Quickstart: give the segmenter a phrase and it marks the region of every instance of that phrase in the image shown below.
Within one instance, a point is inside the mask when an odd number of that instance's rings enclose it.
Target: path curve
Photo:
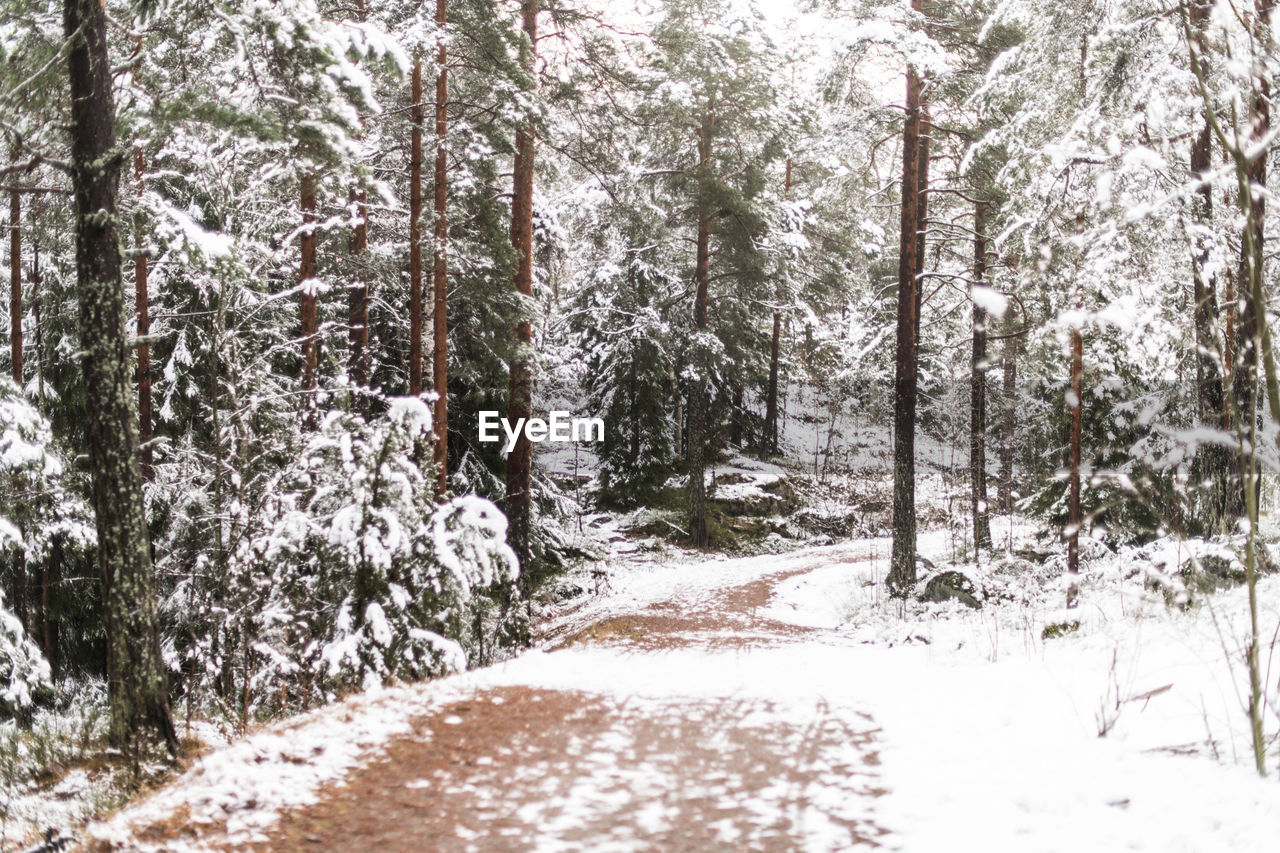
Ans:
[[[742,697],[643,697],[522,685],[496,685],[414,721],[413,734],[392,741],[382,757],[321,792],[318,803],[285,814],[258,851],[478,851],[577,850],[748,851],[835,850],[880,845],[885,832],[873,822],[871,803],[879,796],[875,722],[867,714],[817,700],[806,714],[783,713],[772,701]],[[624,660],[676,650],[733,648],[746,657],[762,647],[822,640],[823,631],[784,624],[761,614],[778,583],[814,568],[795,566],[722,589],[696,603],[676,597],[607,617],[556,641],[554,648],[604,646],[622,651]]]

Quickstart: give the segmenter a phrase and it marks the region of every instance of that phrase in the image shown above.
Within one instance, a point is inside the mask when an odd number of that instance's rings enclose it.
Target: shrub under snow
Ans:
[[[203,671],[204,688],[226,695],[226,678],[241,684],[243,711],[304,706],[329,698],[339,691],[444,674],[491,657],[500,637],[508,634],[519,564],[505,541],[506,519],[492,503],[473,496],[460,497],[436,507],[431,466],[416,460],[429,455],[430,411],[420,399],[396,399],[387,416],[368,422],[347,412],[330,412],[294,463],[269,485],[256,518],[261,528],[243,539],[228,561],[227,584],[233,605],[213,625],[192,630],[187,665]],[[191,590],[180,584],[170,604],[179,607]]]

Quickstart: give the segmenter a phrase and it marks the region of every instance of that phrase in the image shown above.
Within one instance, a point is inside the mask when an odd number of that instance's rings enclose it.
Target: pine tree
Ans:
[[[888,585],[896,595],[905,595],[916,582],[915,445],[918,369],[919,314],[921,307],[921,275],[925,248],[923,244],[925,225],[922,218],[927,180],[927,116],[923,102],[924,81],[917,69],[908,65],[906,88],[906,118],[903,131],[903,161],[901,191],[901,212],[894,398],[894,463],[893,546]],[[913,9],[920,10],[921,0],[913,0]]]
[[[514,350],[510,370],[507,420],[516,425],[529,419],[533,413],[532,322],[528,315],[527,301],[533,298],[533,205],[536,131],[531,121],[525,120],[516,131],[511,220],[511,242],[518,261],[513,282],[522,306],[515,327]],[[523,567],[527,567],[531,556],[530,533],[532,506],[532,444],[522,430],[507,459],[505,510],[510,522],[510,541]],[[533,80],[537,53],[538,0],[521,0],[521,24],[524,37],[521,46],[521,63]],[[525,579],[533,576],[526,571]]]
[[[137,421],[128,369],[116,198],[122,155],[116,148],[116,118],[107,48],[107,22],[104,7],[93,0],[65,0],[63,29],[70,44],[68,58],[72,111],[71,175],[76,201],[76,256],[82,356],[85,384],[95,392],[86,401],[87,440],[93,474],[99,557],[106,607],[111,742],[118,747],[137,747],[147,727],[154,730],[174,753],[179,749],[169,704],[167,674],[160,652],[156,621],[154,584],[139,462]]]

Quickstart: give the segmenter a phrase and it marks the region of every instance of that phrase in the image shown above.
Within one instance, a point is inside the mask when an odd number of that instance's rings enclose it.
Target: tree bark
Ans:
[[[433,292],[434,300],[433,323],[433,384],[437,397],[434,405],[433,428],[435,441],[433,458],[437,475],[436,492],[440,497],[448,492],[448,441],[447,418],[448,411],[447,270],[448,231],[447,226],[447,195],[448,189],[446,137],[447,131],[448,84],[447,51],[443,33],[447,23],[447,0],[436,0],[436,20],[439,30],[436,62],[437,66],[435,116],[436,153],[435,158],[434,191],[435,223],[433,255]]]
[[[532,321],[528,314],[533,295],[532,278],[533,199],[535,156],[535,129],[531,122],[524,122],[517,131],[514,162],[511,237],[517,260],[514,283],[519,299],[519,317],[515,331],[515,345],[509,372],[508,420],[513,424],[532,415],[533,380],[531,367]],[[507,459],[506,508],[509,521],[509,542],[523,566],[527,565],[531,551],[530,531],[531,519],[531,475],[532,445],[522,430]],[[522,46],[522,63],[531,77],[535,74],[537,33],[538,0],[522,0],[522,28],[526,41]],[[530,573],[521,571],[521,580],[526,591],[530,590],[533,579]]]
[[[43,360],[43,337],[41,285],[42,277],[40,266],[40,253],[38,239],[33,238],[32,245],[33,262],[32,267],[32,307],[35,324],[35,346],[37,381],[37,393],[38,407],[43,411],[45,395]]]
[[[21,201],[20,192],[16,189],[10,192],[10,336],[12,377],[19,390],[23,390],[23,341],[22,314],[23,310],[21,260]]]
[[[1069,409],[1071,414],[1069,445],[1069,501],[1067,570],[1070,576],[1067,593],[1067,608],[1076,607],[1078,591],[1079,559],[1079,534],[1082,521],[1081,506],[1081,450],[1082,428],[1082,335],[1079,327],[1072,329],[1071,341],[1070,384]]]
[[[705,483],[707,421],[709,402],[708,376],[709,368],[706,349],[700,338],[708,328],[710,241],[710,169],[715,123],[715,109],[708,107],[700,128],[698,143],[699,164],[697,214],[694,320],[694,360],[696,373],[690,394],[688,446],[690,497],[690,537],[694,547],[706,547],[708,543],[706,490]]]
[[[368,214],[367,191],[353,189],[350,196],[356,218],[356,222],[351,231],[348,249],[356,262],[359,279],[348,288],[348,318],[349,338],[348,371],[351,383],[355,389],[353,408],[356,412],[367,415],[369,411],[368,385],[370,380],[369,341],[369,284],[363,277],[368,250]]]
[[[316,253],[316,177],[309,173],[302,177],[301,184],[300,206],[302,214],[302,228],[300,232],[300,256],[299,279],[301,287],[300,306],[301,334],[303,365],[303,389],[308,392],[307,409],[314,409],[318,372],[319,348],[316,278],[317,274]]]
[[[137,348],[137,374],[139,417],[140,465],[144,480],[151,480],[153,473],[153,454],[151,444],[153,437],[153,422],[150,365],[150,346],[147,340],[150,330],[148,274],[148,255],[145,244],[145,234],[143,217],[140,211],[135,217],[135,300],[137,333],[139,340]],[[141,147],[135,147],[134,166],[136,186],[140,197],[144,187],[145,160]]]
[[[1197,352],[1197,414],[1202,422],[1229,429],[1231,419],[1226,411],[1217,330],[1219,316],[1216,277],[1206,270],[1211,244],[1206,234],[1197,233],[1192,254],[1193,293],[1193,322]],[[1205,491],[1200,520],[1209,533],[1226,533],[1232,525],[1230,521],[1231,458],[1226,448],[1218,444],[1205,444],[1198,449],[1196,461],[1196,478]],[[1207,119],[1201,132],[1191,146],[1190,165],[1194,175],[1204,175],[1211,170],[1211,129]],[[1206,182],[1191,198],[1193,222],[1202,229],[1209,229],[1212,216],[1212,187]],[[1192,9],[1201,9],[1200,4],[1195,4]]]
[[[347,321],[348,327],[348,377],[353,388],[352,411],[367,417],[369,413],[370,356],[369,351],[369,284],[364,278],[367,268],[368,240],[368,195],[366,189],[353,187],[350,191],[349,198],[355,220],[350,233],[348,248],[354,263],[356,278],[348,287]],[[355,18],[360,21],[366,21],[366,0],[355,0]]]
[[[970,431],[970,464],[972,489],[971,496],[975,558],[979,549],[992,547],[987,497],[985,439],[986,423],[987,313],[974,299],[970,397],[971,408]],[[974,252],[974,287],[984,286],[986,270],[986,203],[980,202],[975,205]]]
[[[766,409],[764,431],[761,443],[762,455],[778,452],[778,384],[780,364],[781,314],[780,310],[774,310],[768,386],[766,398]],[[784,198],[789,198],[792,182],[792,158],[788,156],[785,163],[784,184]]]
[[[917,371],[924,288],[923,276],[925,267],[927,239],[928,194],[931,134],[931,118],[923,91],[923,81],[921,81],[919,140],[916,201],[917,207],[917,225],[919,232],[914,260],[915,288],[916,303],[914,316],[915,326],[914,330],[917,349]]]
[[[422,182],[422,140],[424,117],[422,102],[422,63],[420,59],[414,63],[411,81],[411,132],[409,206],[410,299],[409,386],[408,391],[411,396],[420,396],[423,390],[422,375],[423,302],[421,242]]]
[[[1239,278],[1243,285],[1237,289],[1237,306],[1235,337],[1235,365],[1232,390],[1236,412],[1247,412],[1249,399],[1255,390],[1259,353],[1255,342],[1258,335],[1257,308],[1252,287],[1250,265],[1255,257],[1261,263],[1265,257],[1264,227],[1266,214],[1265,193],[1267,174],[1267,146],[1248,160],[1247,175],[1251,213],[1245,226],[1252,232],[1243,239]],[[1253,94],[1250,108],[1251,142],[1265,139],[1271,130],[1270,106],[1271,90],[1269,74],[1259,73],[1252,77],[1257,88]],[[1266,30],[1274,4],[1273,0],[1257,0],[1252,24],[1259,43],[1268,44],[1270,40]],[[1230,518],[1245,515],[1247,503],[1242,491],[1245,477],[1241,477],[1241,488],[1231,490]],[[1259,498],[1260,478],[1255,478],[1255,501]],[[1251,425],[1241,422],[1237,427],[1248,433]],[[1265,280],[1264,270],[1255,271],[1260,279]],[[1254,250],[1251,255],[1248,246],[1251,239]]]
[[[780,358],[780,345],[782,321],[781,312],[774,310],[773,315],[773,322],[769,373],[764,432],[762,447],[766,455],[770,453],[776,454],[778,450],[778,389]]]
[[[1013,476],[1016,435],[1016,408],[1015,404],[1018,354],[1021,338],[1013,334],[1013,325],[1011,321],[1005,321],[1005,340],[1002,349],[1001,422],[1000,430],[1001,436],[999,459],[1000,466],[997,501],[1005,514],[1013,514]]]
[[[146,726],[156,730],[174,754],[179,751],[167,691],[167,673],[160,653],[156,622],[154,585],[139,463],[137,421],[129,373],[116,196],[123,155],[117,148],[111,69],[107,52],[107,20],[104,6],[97,0],[64,0],[64,33],[70,44],[68,63],[71,100],[71,171],[76,211],[76,260],[80,334],[85,387],[92,389],[85,402],[85,427],[91,469],[98,544],[97,550],[105,601],[108,660],[109,740],[115,747],[137,749]]]
[[[904,597],[916,582],[916,533],[914,455],[918,368],[917,358],[918,314],[921,302],[919,273],[923,256],[922,209],[921,196],[922,81],[915,70],[909,68],[907,74],[906,118],[903,136],[903,160],[895,367],[893,543],[890,569],[887,580],[891,594]]]

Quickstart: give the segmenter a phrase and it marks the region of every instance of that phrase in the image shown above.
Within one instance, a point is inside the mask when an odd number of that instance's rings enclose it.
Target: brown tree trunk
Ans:
[[[64,31],[70,47],[68,57],[71,112],[71,172],[75,198],[77,289],[84,382],[94,393],[85,396],[85,421],[97,531],[97,550],[105,601],[108,661],[109,741],[117,747],[136,749],[145,727],[152,727],[176,754],[178,747],[167,690],[167,673],[160,652],[156,622],[154,584],[139,462],[137,418],[129,372],[116,197],[122,158],[117,150],[111,67],[107,55],[107,23],[104,5],[96,0],[64,0]]]
[[[1079,327],[1072,329],[1071,340],[1070,387],[1069,409],[1071,414],[1069,445],[1069,501],[1067,570],[1070,575],[1067,594],[1067,608],[1075,608],[1078,592],[1079,558],[1079,533],[1082,522],[1081,503],[1081,450],[1082,428],[1082,335]]]
[[[533,296],[532,279],[533,196],[535,155],[535,129],[530,121],[517,130],[513,177],[511,237],[517,260],[514,283],[521,302],[509,377],[508,419],[512,425],[531,416],[533,383],[531,367],[532,323],[527,312]],[[527,565],[530,555],[531,495],[531,467],[532,447],[523,429],[507,459],[506,510],[509,521],[509,541],[523,566]],[[535,73],[537,34],[538,0],[522,0],[522,27],[527,42],[522,48],[522,63],[530,76]],[[521,572],[521,578],[527,592],[534,580],[528,572]]]
[[[36,367],[38,387],[37,392],[38,406],[43,410],[45,396],[43,362],[43,338],[41,286],[42,276],[40,268],[40,253],[38,240],[33,238],[32,253],[33,257],[32,272],[32,307],[35,324],[35,333]]]
[[[764,432],[761,443],[762,455],[778,452],[778,383],[780,363],[781,311],[775,310],[773,316],[773,324],[770,357],[769,377],[766,401]],[[787,157],[785,165],[784,182],[784,197],[789,198],[792,182],[792,157]]]
[[[422,375],[423,301],[421,246],[422,180],[422,140],[424,117],[422,102],[422,63],[420,59],[414,63],[411,81],[411,132],[409,210],[410,293],[409,394],[416,397],[423,392]]]
[[[708,328],[710,240],[710,169],[715,123],[715,111],[709,107],[703,118],[698,141],[699,165],[695,278],[694,329],[695,333],[694,352],[695,374],[690,395],[688,445],[690,497],[690,537],[694,547],[706,547],[708,543],[706,490],[705,483],[707,421],[709,402],[708,376],[709,368],[705,346],[698,339]]]
[[[918,367],[917,350],[919,321],[917,316],[921,302],[919,273],[923,256],[921,185],[922,145],[922,81],[913,68],[907,74],[906,118],[903,136],[903,161],[895,368],[893,543],[890,569],[887,580],[891,594],[906,596],[916,582],[916,538],[914,448],[916,416]]]
[[[1015,451],[1016,409],[1015,405],[1018,351],[1021,338],[1013,333],[1013,324],[1008,320],[1005,325],[1005,337],[1002,353],[1001,417],[999,458],[1000,468],[998,484],[997,502],[1005,514],[1013,514],[1013,472]]]
[[[436,492],[440,497],[448,492],[448,444],[447,415],[448,411],[447,270],[448,231],[446,214],[448,184],[446,136],[447,132],[448,76],[446,47],[442,35],[438,43],[436,62],[437,66],[435,116],[436,149],[434,187],[435,225],[433,255],[433,384],[437,397],[434,405],[433,428],[435,440],[433,458],[437,475]],[[436,20],[442,32],[447,24],[447,0],[436,0]]]
[[[780,358],[780,345],[782,321],[781,312],[775,310],[773,314],[773,322],[769,373],[764,432],[762,447],[765,454],[778,453],[778,389]]]
[[[355,219],[349,238],[348,249],[352,257],[356,278],[348,287],[347,298],[348,352],[348,378],[353,389],[352,400],[352,411],[367,417],[369,413],[370,356],[369,351],[369,284],[364,278],[367,271],[368,237],[368,195],[366,190],[354,187],[350,190],[349,199]],[[366,21],[366,0],[355,0],[355,16],[358,21]]]
[[[970,430],[970,463],[972,490],[971,496],[975,559],[979,549],[992,547],[987,498],[985,436],[986,420],[987,314],[976,299],[973,304],[973,327],[970,396],[971,409]],[[986,258],[986,204],[980,202],[975,206],[974,251],[974,287],[985,286]]]
[[[1235,368],[1232,375],[1235,412],[1248,412],[1256,381],[1259,354],[1255,342],[1258,335],[1258,322],[1250,272],[1251,258],[1265,259],[1265,189],[1250,193],[1251,214],[1246,227],[1252,231],[1242,243],[1239,279],[1241,284],[1236,293],[1238,307],[1235,332]],[[1266,138],[1270,131],[1270,79],[1265,73],[1252,76],[1258,88],[1253,94],[1250,112],[1251,143]],[[1268,146],[1256,153],[1248,163],[1247,178],[1250,187],[1266,188]],[[1274,4],[1273,0],[1256,0],[1253,23],[1260,43],[1265,44],[1269,41],[1265,32]],[[1242,491],[1245,477],[1240,476],[1241,487],[1232,489],[1229,517],[1237,518],[1245,514],[1247,503]],[[1241,420],[1236,426],[1247,435],[1250,425]],[[1259,496],[1261,478],[1255,478],[1255,490]],[[1265,281],[1264,270],[1257,270],[1257,275]],[[1248,248],[1250,239],[1253,247],[1252,254]]]
[[[60,657],[58,651],[58,620],[55,614],[56,602],[56,586],[59,580],[59,565],[61,558],[61,541],[56,541],[44,561],[42,577],[42,651],[50,664],[53,678],[57,679],[60,674]]]
[[[23,310],[21,260],[21,200],[19,191],[15,189],[10,194],[10,336],[12,377],[19,390],[23,390],[23,343],[22,314]]]
[[[314,409],[317,384],[319,349],[316,279],[317,274],[316,253],[316,178],[312,173],[302,176],[300,206],[302,214],[302,228],[300,232],[300,256],[299,279],[301,286],[300,309],[303,368],[303,389],[308,392],[307,409]]]
[[[924,289],[923,275],[925,270],[927,239],[928,193],[931,133],[931,119],[926,100],[922,90],[920,98],[919,148],[918,152],[919,164],[917,175],[917,220],[919,235],[916,248],[914,273],[916,282],[915,289],[916,304],[914,317],[916,346],[919,347]]]
[[[1197,352],[1197,414],[1203,423],[1230,428],[1230,423],[1222,424],[1225,400],[1223,378],[1220,368],[1217,328],[1219,315],[1216,277],[1206,269],[1210,251],[1210,240],[1203,233],[1195,235],[1192,257],[1193,291],[1193,322]],[[1196,460],[1196,480],[1204,486],[1205,494],[1200,515],[1206,530],[1213,533],[1227,532],[1232,527],[1229,514],[1231,481],[1231,459],[1227,448],[1217,444],[1208,444],[1199,448]],[[1191,147],[1190,164],[1193,175],[1206,175],[1211,169],[1211,129],[1207,120]],[[1202,228],[1210,227],[1212,212],[1212,187],[1206,182],[1191,199],[1193,222]],[[1202,4],[1194,4],[1192,10],[1203,9]]]
[[[348,317],[349,339],[348,370],[350,381],[355,390],[353,408],[356,412],[367,415],[369,410],[368,388],[370,379],[369,348],[369,284],[363,278],[368,250],[368,214],[367,191],[353,189],[350,196],[357,222],[352,227],[349,242],[349,250],[356,263],[359,279],[348,288]]]
[[[145,480],[151,480],[153,473],[153,454],[151,444],[153,437],[153,423],[150,366],[150,345],[147,339],[150,333],[148,274],[148,256],[145,244],[145,234],[143,217],[140,211],[135,218],[135,299],[138,342],[137,351],[137,373],[139,416],[139,437],[141,452],[141,470]],[[141,147],[136,147],[134,159],[135,180],[140,197],[144,187],[145,160]]]

